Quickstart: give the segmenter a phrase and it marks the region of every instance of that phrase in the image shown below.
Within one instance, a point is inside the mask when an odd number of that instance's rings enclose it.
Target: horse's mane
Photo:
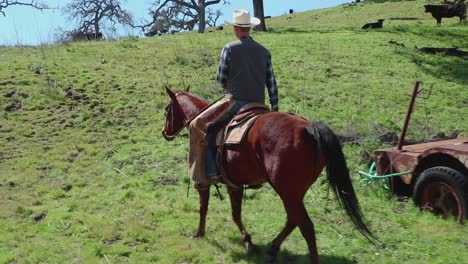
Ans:
[[[207,104],[209,104],[209,101],[208,100],[204,98],[199,95],[194,94],[186,91],[180,91],[179,93],[187,96],[190,97],[194,98]]]

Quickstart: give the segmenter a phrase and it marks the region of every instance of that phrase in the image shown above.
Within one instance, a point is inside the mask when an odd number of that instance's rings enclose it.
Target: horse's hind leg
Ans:
[[[286,225],[280,233],[272,242],[270,247],[267,252],[267,263],[274,262],[274,261],[281,246],[281,245],[284,241],[294,229],[297,226],[288,220],[286,224]]]
[[[301,219],[296,219],[302,223],[298,224],[300,230],[308,245],[310,259],[312,264],[313,263],[319,263],[319,258],[317,249],[315,231],[313,223],[310,218],[307,212],[303,203],[302,201],[299,208],[298,207],[299,215],[303,218]],[[289,217],[289,213],[288,211],[288,215]]]
[[[195,238],[202,237],[205,235],[206,219],[208,208],[210,193],[210,186],[203,186],[197,183],[195,186],[199,194],[199,223],[197,232],[192,236]]]
[[[245,246],[248,254],[250,254],[254,253],[255,248],[251,240],[251,238],[242,222],[241,215],[242,206],[243,190],[228,187],[228,192],[230,197],[232,212],[232,217],[234,222],[235,222],[239,229],[242,235],[244,243]]]
[[[293,230],[295,226],[298,226],[302,234],[308,245],[310,259],[311,263],[319,263],[314,226],[305,208],[303,201],[287,201],[283,200],[284,205],[287,213],[288,220],[287,225],[276,239],[272,243],[272,248],[275,243],[278,238],[278,242],[282,242],[287,236]],[[280,245],[282,243],[278,243],[278,250]],[[284,237],[283,239],[282,234]]]

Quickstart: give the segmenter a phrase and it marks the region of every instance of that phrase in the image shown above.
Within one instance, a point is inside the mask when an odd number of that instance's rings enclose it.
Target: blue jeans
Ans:
[[[217,131],[213,133],[209,128],[205,137],[207,143],[207,147],[205,161],[205,169],[207,177],[212,177],[220,175],[217,165],[216,158],[216,137]],[[236,115],[243,105],[244,106],[249,102],[243,101],[236,101],[233,107],[223,116],[215,122],[214,126],[224,124],[226,123]]]

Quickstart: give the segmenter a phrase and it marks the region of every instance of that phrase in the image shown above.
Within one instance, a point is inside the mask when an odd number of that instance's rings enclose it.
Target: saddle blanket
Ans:
[[[256,119],[266,113],[270,111],[265,105],[257,103],[249,103],[241,108],[234,118],[230,121],[226,127],[218,132],[216,141],[218,146],[225,145],[234,145],[241,144],[244,140],[250,128]]]

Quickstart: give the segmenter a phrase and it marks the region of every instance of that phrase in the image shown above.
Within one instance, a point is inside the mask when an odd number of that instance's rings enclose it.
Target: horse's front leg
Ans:
[[[254,253],[255,249],[254,244],[252,243],[250,234],[247,231],[245,227],[242,222],[241,215],[242,206],[243,190],[241,189],[237,189],[229,187],[228,188],[228,192],[230,197],[232,212],[232,217],[234,221],[238,227],[242,235],[245,247],[246,247],[247,253],[247,254],[251,254]]]
[[[210,193],[210,185],[206,186],[203,186],[196,182],[195,187],[199,194],[199,223],[197,232],[192,236],[195,238],[203,237],[205,235],[206,219],[208,208]]]

